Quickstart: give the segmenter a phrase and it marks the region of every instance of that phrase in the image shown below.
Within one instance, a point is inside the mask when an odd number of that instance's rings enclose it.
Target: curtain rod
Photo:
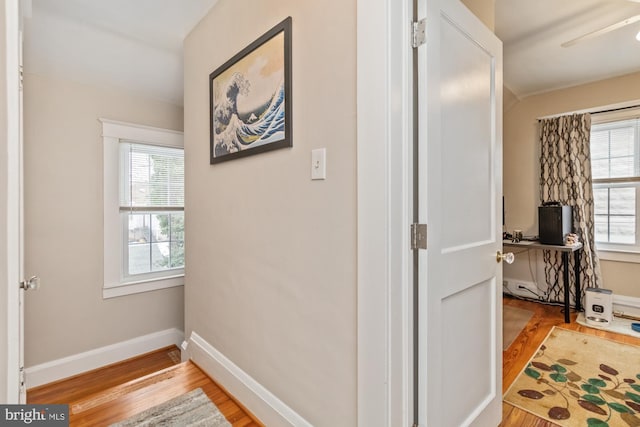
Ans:
[[[537,118],[538,123],[539,122],[544,119],[547,119],[559,117],[566,115],[579,114],[587,113],[594,114],[600,114],[618,111],[628,110],[629,109],[640,108],[640,104],[631,105],[622,107],[620,107],[601,110],[590,110],[586,109],[572,112],[562,113]]]
[[[630,106],[623,107],[608,109],[604,110],[596,111],[591,112],[591,114],[599,114],[612,112],[621,111],[629,109],[633,109],[638,108],[640,107],[640,105],[632,105]]]

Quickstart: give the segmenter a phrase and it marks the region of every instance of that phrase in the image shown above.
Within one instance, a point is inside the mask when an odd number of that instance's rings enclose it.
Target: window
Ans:
[[[164,147],[120,141],[120,209],[123,231],[127,236],[124,251],[123,276],[128,279],[137,279],[164,275],[171,270],[184,269],[184,158],[182,149],[169,147]]]
[[[591,158],[594,188],[595,230],[596,245],[599,250],[640,253],[640,227],[638,214],[640,210],[640,118],[629,118],[629,110],[626,117],[613,120],[594,119],[591,131]]]
[[[184,162],[182,133],[173,131],[101,119],[103,127],[104,157],[104,281],[103,296],[107,298],[182,285],[184,272]]]

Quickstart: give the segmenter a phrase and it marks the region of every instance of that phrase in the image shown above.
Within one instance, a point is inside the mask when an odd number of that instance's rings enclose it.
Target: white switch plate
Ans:
[[[326,148],[312,150],[311,157],[311,180],[322,180],[326,179]]]

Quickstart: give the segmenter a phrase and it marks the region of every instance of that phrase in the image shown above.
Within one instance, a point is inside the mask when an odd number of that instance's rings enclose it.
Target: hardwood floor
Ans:
[[[180,353],[176,347],[169,347],[139,357],[67,379],[29,390],[27,395],[28,403],[65,403],[70,405],[70,426],[103,426],[122,420],[179,395],[201,387],[234,427],[258,427],[263,425],[192,362],[179,363]],[[575,322],[576,314],[571,315],[572,323],[565,324],[561,307],[545,305],[511,298],[503,298],[503,304],[529,310],[534,313],[529,322],[507,350],[503,351],[503,393],[508,389],[553,327],[557,326],[630,344],[640,345],[640,339],[633,337],[585,327]],[[551,427],[556,425],[512,406],[504,402],[502,427]]]
[[[262,427],[262,425],[225,391],[192,362],[180,363],[180,351],[175,347],[170,347],[103,368],[50,384],[28,390],[27,401],[34,404],[40,403],[53,404],[58,403],[69,404],[70,426],[105,426],[130,417],[142,411],[200,387],[234,427]]]
[[[576,314],[572,312],[570,324],[564,323],[564,315],[561,311],[561,307],[546,305],[504,297],[503,304],[529,310],[534,313],[530,321],[508,349],[503,352],[503,394],[507,390],[554,326],[556,326],[629,344],[640,345],[640,339],[634,337],[586,327],[575,322]],[[529,413],[506,403],[503,403],[503,420],[500,426],[505,427],[551,427],[557,425]]]

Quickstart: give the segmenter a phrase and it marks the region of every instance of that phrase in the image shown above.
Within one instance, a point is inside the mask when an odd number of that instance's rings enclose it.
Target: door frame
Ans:
[[[0,295],[5,295],[4,302],[6,306],[6,331],[2,331],[3,340],[0,344],[0,349],[3,353],[1,359],[5,361],[2,369],[6,375],[6,381],[0,394],[0,401],[8,403],[19,403],[20,377],[19,371],[20,357],[19,341],[20,331],[19,306],[20,256],[20,238],[21,222],[20,217],[21,189],[21,166],[19,100],[20,83],[19,64],[19,34],[20,24],[18,0],[4,0],[4,47],[5,65],[3,82],[4,90],[0,91],[3,95],[0,101],[4,104],[1,108],[6,127],[3,131],[3,138],[6,149],[6,176],[1,177],[6,183],[6,187],[2,189],[3,207],[6,207],[5,228],[6,237],[3,263],[6,263],[6,274],[0,282]]]
[[[414,420],[413,383],[413,261],[409,231],[413,216],[413,143],[414,139],[413,116],[413,56],[410,27],[413,17],[413,0],[357,0],[357,257],[358,327],[357,386],[358,426],[411,426]]]

